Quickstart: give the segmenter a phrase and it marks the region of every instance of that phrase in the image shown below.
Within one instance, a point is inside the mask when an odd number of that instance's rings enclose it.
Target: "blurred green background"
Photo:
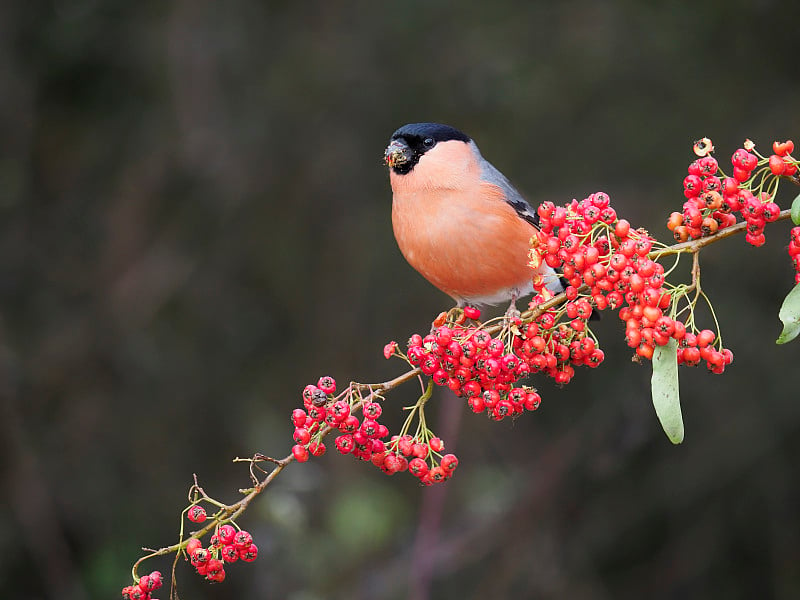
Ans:
[[[117,596],[141,547],[172,544],[193,472],[209,493],[229,502],[249,480],[246,468],[229,461],[258,451],[283,456],[292,443],[288,415],[304,385],[327,373],[340,380],[381,381],[402,371],[401,363],[382,359],[383,343],[426,330],[433,316],[450,304],[403,261],[391,234],[389,180],[380,158],[390,133],[408,121],[442,121],[464,129],[532,201],[564,202],[604,189],[621,215],[667,240],[666,215],[680,206],[692,139],[712,137],[722,164],[747,136],[766,151],[773,140],[800,135],[797,4],[773,0],[697,2],[401,2],[109,1],[0,3],[0,429],[3,463],[0,538],[0,597],[80,599]],[[792,284],[785,222],[769,228],[767,245],[756,251],[738,238],[703,252],[703,280],[737,360],[722,377],[698,369],[681,371],[686,442],[673,448],[661,431],[649,402],[649,368],[632,364],[619,321],[611,315],[596,325],[608,359],[596,372],[583,369],[565,390],[541,380],[542,409],[513,423],[491,423],[440,392],[439,426],[462,461],[455,479],[438,489],[421,489],[410,476],[390,477],[336,453],[287,470],[239,523],[255,535],[262,554],[254,564],[230,566],[225,584],[209,586],[181,563],[178,588],[184,598],[256,597],[295,600],[383,598],[800,598],[800,480],[800,409],[796,380],[800,342],[776,348],[778,306]],[[415,399],[413,384],[391,395],[385,412]],[[168,573],[170,560],[154,560],[150,567]],[[784,208],[796,191],[783,188]]]

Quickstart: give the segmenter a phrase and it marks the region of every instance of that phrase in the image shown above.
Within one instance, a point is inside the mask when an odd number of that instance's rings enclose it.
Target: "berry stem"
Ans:
[[[424,404],[432,397],[433,389],[433,379],[428,379],[427,385],[423,393],[417,401],[415,405],[410,407],[404,407],[410,411],[401,429],[398,440],[407,434],[415,416],[418,414],[418,427],[414,437],[418,437],[421,431],[426,430],[424,411]]]
[[[661,257],[682,253],[693,253],[706,246],[728,237],[734,235],[744,232],[747,227],[747,222],[741,222],[721,230],[710,236],[695,239],[665,247],[663,249],[651,251],[648,255],[649,258],[656,260]],[[790,218],[790,210],[787,209],[780,212],[775,221],[784,220]]]

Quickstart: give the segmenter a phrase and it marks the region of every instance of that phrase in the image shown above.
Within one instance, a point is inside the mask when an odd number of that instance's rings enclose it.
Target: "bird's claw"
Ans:
[[[511,322],[515,322],[521,318],[521,312],[517,308],[515,304],[510,305],[505,314],[506,319]]]

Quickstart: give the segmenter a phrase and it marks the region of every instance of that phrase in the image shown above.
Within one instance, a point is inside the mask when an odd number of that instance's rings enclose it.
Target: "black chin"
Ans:
[[[410,161],[400,165],[396,165],[391,168],[393,172],[399,175],[404,175],[408,173],[412,170],[416,163],[416,161]]]

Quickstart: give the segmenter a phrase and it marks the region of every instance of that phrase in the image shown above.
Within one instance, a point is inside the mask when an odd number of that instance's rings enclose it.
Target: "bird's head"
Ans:
[[[387,165],[397,174],[403,175],[409,173],[416,165],[422,156],[434,148],[438,143],[455,140],[467,143],[472,141],[467,135],[456,129],[447,125],[435,123],[415,123],[405,125],[394,132],[384,154],[384,159]]]

